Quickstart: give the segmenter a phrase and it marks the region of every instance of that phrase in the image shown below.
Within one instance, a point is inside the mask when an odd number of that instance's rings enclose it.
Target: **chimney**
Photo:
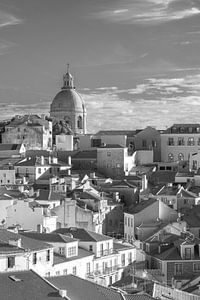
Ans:
[[[63,298],[66,298],[67,296],[67,290],[60,289],[59,291],[59,295]]]

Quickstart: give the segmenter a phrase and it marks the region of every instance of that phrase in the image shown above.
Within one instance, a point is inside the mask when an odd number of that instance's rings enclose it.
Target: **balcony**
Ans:
[[[87,277],[90,278],[103,277],[109,275],[110,275],[117,272],[120,268],[120,265],[116,265],[112,267],[107,267],[96,270],[87,274]]]
[[[101,257],[110,255],[115,254],[115,252],[113,248],[109,249],[108,249],[101,251],[100,251],[96,253],[96,257]]]

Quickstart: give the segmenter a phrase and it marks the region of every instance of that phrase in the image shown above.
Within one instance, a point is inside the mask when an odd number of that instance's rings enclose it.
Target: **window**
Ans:
[[[197,144],[200,145],[200,138],[198,138]]]
[[[92,139],[91,142],[91,147],[100,147],[101,145],[101,139]]]
[[[152,146],[153,148],[157,147],[157,143],[156,140],[152,140]]]
[[[183,153],[179,153],[178,155],[178,159],[179,161],[183,161],[184,160],[184,156]]]
[[[174,161],[174,157],[172,153],[169,153],[168,156],[168,160],[169,162],[173,162]]]
[[[130,218],[128,218],[128,227],[130,227]]]
[[[188,141],[187,145],[190,146],[194,146],[195,144],[194,138],[193,137],[190,137],[189,136]]]
[[[46,261],[50,261],[50,250],[47,250],[46,257]]]
[[[192,133],[193,132],[193,128],[191,127],[189,127],[188,130],[189,133]]]
[[[132,252],[129,252],[128,257],[128,262],[129,264],[132,263]]]
[[[38,168],[38,174],[41,174],[41,168]]]
[[[121,262],[122,266],[125,266],[125,254],[122,254],[121,257]]]
[[[50,272],[47,272],[45,275],[45,277],[50,277]]]
[[[64,255],[65,253],[65,248],[63,247],[59,247],[59,254]]]
[[[56,271],[56,276],[59,276],[60,275],[60,271]]]
[[[111,151],[107,151],[107,156],[111,156]]]
[[[197,170],[197,160],[193,160],[192,165],[193,170]]]
[[[77,122],[78,129],[82,129],[83,127],[83,123],[82,125],[83,121],[82,123],[82,118],[83,117],[79,116]]]
[[[31,263],[36,264],[37,262],[37,253],[33,253],[33,262]]]
[[[131,219],[131,227],[133,227],[133,219]]]
[[[67,269],[64,269],[63,271],[63,275],[67,275]]]
[[[90,265],[89,261],[86,265],[86,273],[89,274],[90,274]]]
[[[76,275],[77,271],[76,266],[74,266],[72,270],[72,274],[75,275]]]
[[[93,252],[93,245],[89,245],[89,251]]]
[[[127,225],[127,217],[124,217],[124,223],[126,227]]]
[[[18,126],[18,132],[20,132],[20,128]]]
[[[184,139],[183,137],[179,137],[178,140],[178,146],[183,146],[185,144]]]
[[[193,266],[193,271],[198,271],[199,273],[200,269],[200,262],[196,262],[198,263],[194,263]]]
[[[172,138],[168,138],[168,145],[170,146],[174,146],[174,139]]]
[[[145,148],[147,147],[147,141],[146,140],[142,140],[142,147]]]
[[[191,259],[191,248],[185,248],[185,259]]]
[[[103,255],[103,244],[100,244],[100,255]]]
[[[76,254],[76,246],[72,246],[74,247],[69,247],[68,250],[68,257],[75,256]]]
[[[183,271],[183,267],[181,263],[175,263],[174,270],[174,275],[182,275]]]
[[[7,267],[9,268],[13,268],[15,265],[15,257],[13,256],[11,256],[7,258]]]

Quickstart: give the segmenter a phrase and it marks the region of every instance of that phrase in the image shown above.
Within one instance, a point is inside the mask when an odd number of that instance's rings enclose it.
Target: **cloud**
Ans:
[[[120,7],[110,7],[109,9],[93,14],[93,17],[106,20],[113,22],[133,23],[146,24],[154,24],[163,22],[167,22],[181,19],[189,17],[200,14],[200,10],[198,7],[194,7],[193,1],[177,0],[136,0],[132,1],[128,0],[123,0],[119,6]]]
[[[22,22],[22,20],[18,18],[11,14],[5,13],[7,12],[0,11],[0,28],[13,25],[21,24]]]

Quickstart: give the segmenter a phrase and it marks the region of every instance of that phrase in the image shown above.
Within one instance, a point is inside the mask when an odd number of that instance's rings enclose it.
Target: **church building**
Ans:
[[[76,90],[74,86],[74,81],[72,76],[69,71],[69,65],[68,63],[67,72],[63,77],[63,86],[53,100],[50,107],[50,115],[53,119],[54,123],[57,122],[63,125],[63,124],[69,128],[69,132],[72,132],[74,136],[86,134],[86,110],[84,101],[80,95]]]

